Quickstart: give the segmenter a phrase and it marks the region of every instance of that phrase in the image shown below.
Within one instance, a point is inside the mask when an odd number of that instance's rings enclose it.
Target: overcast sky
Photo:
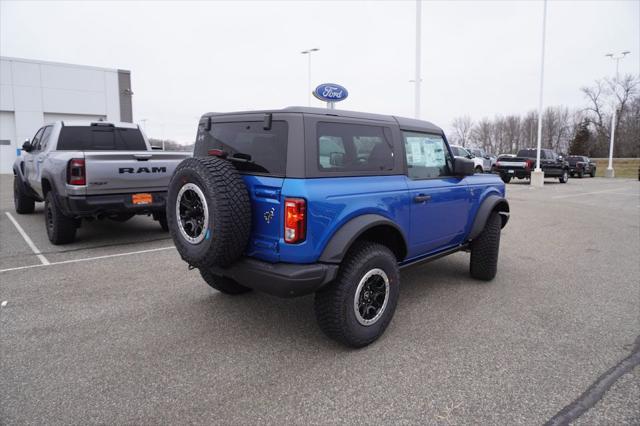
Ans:
[[[315,46],[321,50],[313,55],[312,83],[335,82],[349,89],[349,98],[337,106],[345,109],[413,116],[413,88],[415,48],[415,1],[366,2],[362,1],[320,2],[295,1],[175,2],[161,1],[127,2],[0,1],[0,55],[132,70],[134,120],[147,119],[148,134],[188,142],[193,141],[198,118],[203,112],[274,108],[307,104],[307,58],[299,52]],[[543,6],[542,1],[424,1],[422,28],[422,117],[448,129],[455,116],[470,114],[474,119],[523,112],[537,107]],[[633,53],[619,64],[621,73],[640,73],[640,0],[606,1],[550,1],[548,6],[545,105],[563,104],[577,108],[585,104],[579,88],[615,72],[614,62],[604,56],[606,52],[629,50]],[[314,99],[313,106],[325,105]]]

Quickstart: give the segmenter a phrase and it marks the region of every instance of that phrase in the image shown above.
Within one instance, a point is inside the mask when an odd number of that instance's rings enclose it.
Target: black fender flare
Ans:
[[[509,205],[506,199],[497,195],[489,195],[483,201],[476,214],[471,230],[467,239],[472,240],[478,236],[482,232],[491,213],[496,209],[501,216],[502,222],[501,228],[504,228],[508,222],[509,216]]]
[[[319,259],[320,262],[327,263],[340,263],[353,243],[366,231],[374,227],[382,225],[389,226],[397,230],[402,239],[404,245],[405,253],[408,246],[406,237],[399,226],[391,220],[378,214],[366,214],[355,217],[344,224],[334,233],[325,247]]]
[[[41,201],[40,197],[35,193],[29,184],[26,180],[22,169],[19,164],[23,164],[23,162],[18,164],[14,164],[13,169],[14,176],[18,181],[18,183],[23,191],[31,197],[38,201]]]

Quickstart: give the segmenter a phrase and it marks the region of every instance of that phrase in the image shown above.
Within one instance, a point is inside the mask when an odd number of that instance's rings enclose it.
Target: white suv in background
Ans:
[[[474,168],[477,173],[482,173],[486,171],[484,165],[484,159],[476,156],[468,151],[467,149],[461,146],[455,145],[450,145],[450,146],[455,157],[461,157],[471,159],[474,163]]]

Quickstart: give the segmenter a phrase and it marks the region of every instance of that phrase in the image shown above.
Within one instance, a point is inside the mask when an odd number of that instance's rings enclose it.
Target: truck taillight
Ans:
[[[533,165],[533,161],[531,160],[526,160],[525,164],[525,168],[527,169],[531,169]]]
[[[284,235],[284,239],[286,243],[298,243],[304,241],[306,234],[306,202],[304,199],[292,198],[287,198],[285,201],[285,212]]]
[[[73,185],[86,185],[86,180],[85,159],[72,158],[74,159],[69,160],[67,172],[67,180],[68,184]]]
[[[501,166],[500,162],[497,162],[493,165],[496,167],[500,167]]]

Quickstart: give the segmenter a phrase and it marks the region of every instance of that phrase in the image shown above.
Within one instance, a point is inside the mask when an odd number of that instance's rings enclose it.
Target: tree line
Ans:
[[[621,78],[597,80],[593,85],[581,88],[585,101],[585,107],[577,109],[571,109],[565,106],[550,106],[543,110],[542,117],[542,147],[552,149],[559,154],[582,155],[593,157],[608,157],[613,111],[616,110],[614,156],[619,158],[640,157],[640,80],[638,76],[627,75]],[[484,118],[476,122],[468,115],[458,117],[453,120],[451,138],[454,143],[468,147],[482,148],[486,151],[496,154],[516,153],[519,149],[537,146],[537,134],[538,116],[537,111],[533,110],[521,115],[496,116],[492,119]]]

